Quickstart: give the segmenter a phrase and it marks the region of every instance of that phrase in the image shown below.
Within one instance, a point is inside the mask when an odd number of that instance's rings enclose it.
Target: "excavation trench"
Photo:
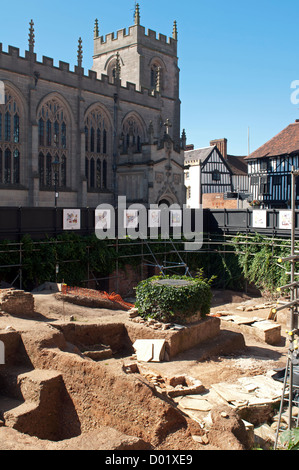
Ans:
[[[180,429],[197,426],[174,405],[167,394],[160,392],[140,368],[131,375],[123,363],[134,351],[132,346],[137,337],[152,337],[153,333],[139,325],[127,325],[120,323],[95,324],[71,322],[40,323],[36,321],[33,329],[32,324],[20,331],[0,332],[0,338],[6,345],[6,364],[0,367],[0,418],[6,426],[38,438],[53,441],[60,441],[73,438],[101,427],[108,426],[130,436],[135,436],[142,440],[144,448],[160,445],[167,435]],[[190,341],[198,342],[205,332],[206,339],[219,333],[219,319],[212,319],[190,330],[188,337],[183,331],[163,332],[156,332],[157,336],[166,338],[168,354],[171,358],[180,351],[190,347]],[[188,379],[183,378],[180,384],[184,387],[188,387]]]

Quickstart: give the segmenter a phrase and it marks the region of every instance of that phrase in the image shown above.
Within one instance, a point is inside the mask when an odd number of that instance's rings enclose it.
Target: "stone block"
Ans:
[[[268,344],[272,344],[273,345],[279,343],[281,340],[281,325],[277,324],[274,322],[267,320],[264,321],[258,321],[252,324],[251,328],[252,327],[256,336],[261,339]]]

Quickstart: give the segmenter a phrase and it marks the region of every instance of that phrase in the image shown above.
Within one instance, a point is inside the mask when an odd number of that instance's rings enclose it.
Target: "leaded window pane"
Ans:
[[[11,114],[7,111],[5,114],[5,139],[3,139],[7,142],[10,142],[11,138]]]
[[[107,189],[107,163],[105,159],[103,162],[103,188]]]
[[[66,125],[64,121],[61,126],[61,145],[63,149],[66,149]]]
[[[39,156],[39,175],[40,187],[43,187],[45,183],[45,161],[43,153],[40,153]]]
[[[21,143],[21,135],[22,113],[20,108],[18,99],[13,93],[6,89],[5,98],[5,108],[0,114],[0,152],[1,156],[0,167],[0,183],[9,185],[12,184],[19,184],[21,176],[20,173]]]
[[[10,184],[11,182],[11,151],[8,149],[6,149],[5,152],[4,172],[4,181],[6,184]]]
[[[88,115],[85,120],[85,126],[84,130],[85,134],[85,154],[86,158],[85,163],[85,173],[87,181],[88,190],[99,190],[107,187],[107,174],[105,178],[104,175],[103,164],[105,155],[109,154],[111,134],[111,128],[108,120],[105,116],[104,112],[99,107],[93,109]],[[106,174],[107,172],[107,163],[105,163],[106,167]],[[104,177],[105,179],[105,187],[104,184]]]
[[[46,145],[49,147],[51,147],[52,141],[52,124],[50,120],[48,120],[47,123],[47,132]]]
[[[1,147],[0,149],[0,184],[2,183],[3,177],[3,159],[2,155],[3,153]]]
[[[19,127],[20,125],[19,118],[18,114],[15,114],[14,117],[14,139],[13,137],[14,143],[19,143],[19,133],[20,129]]]
[[[66,158],[64,154],[62,158],[61,171],[61,185],[65,187],[67,183],[66,180]]]
[[[20,180],[20,154],[18,150],[15,150],[14,152],[13,165],[13,183],[18,184],[19,184]]]
[[[69,128],[67,114],[62,104],[58,98],[53,98],[43,104],[39,112],[39,132],[40,160],[39,164],[40,182],[40,186],[53,187],[54,183],[54,176],[57,178],[56,183],[58,187],[65,187],[67,182],[68,136]],[[55,160],[60,162],[55,173],[54,175],[53,163]],[[47,156],[44,158],[45,152]]]
[[[39,139],[39,144],[40,146],[44,146],[44,121],[41,117],[41,119],[39,119],[38,129]]]
[[[51,187],[52,185],[52,156],[49,154],[47,154],[46,161],[46,186]]]
[[[101,188],[101,160],[99,159],[97,159],[97,163],[96,178],[96,186],[99,188]]]
[[[94,188],[95,182],[95,163],[93,158],[91,158],[90,163],[90,187],[93,188]]]

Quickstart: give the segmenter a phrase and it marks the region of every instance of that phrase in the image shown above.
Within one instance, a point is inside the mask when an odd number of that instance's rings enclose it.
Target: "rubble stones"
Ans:
[[[128,311],[129,317],[130,318],[132,319],[138,317],[139,313],[138,315],[138,308],[132,307],[134,308],[132,308]]]
[[[157,330],[159,329],[164,331],[173,328],[175,328],[175,325],[173,325],[170,323],[164,323],[157,321],[153,319],[145,320],[141,317],[138,315],[136,316],[130,317],[131,321],[133,322],[142,324],[147,327],[152,329]]]
[[[18,316],[23,317],[31,317],[34,313],[34,298],[32,294],[21,290],[17,290],[12,288],[0,290],[0,309],[4,312],[9,314]]]
[[[207,445],[209,442],[209,440],[207,434],[203,434],[202,436],[192,435],[192,439],[196,442],[203,445]]]

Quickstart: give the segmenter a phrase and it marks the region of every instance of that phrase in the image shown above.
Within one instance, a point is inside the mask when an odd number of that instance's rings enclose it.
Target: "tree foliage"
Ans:
[[[239,235],[234,238],[233,243],[237,257],[239,266],[245,278],[250,282],[255,284],[260,290],[274,293],[277,288],[288,283],[290,278],[287,272],[290,272],[290,263],[286,262],[282,264],[278,262],[279,258],[283,258],[290,255],[290,242],[287,240],[278,240],[258,234],[247,235],[246,241],[244,241],[244,235]],[[299,269],[298,266],[294,268]]]

